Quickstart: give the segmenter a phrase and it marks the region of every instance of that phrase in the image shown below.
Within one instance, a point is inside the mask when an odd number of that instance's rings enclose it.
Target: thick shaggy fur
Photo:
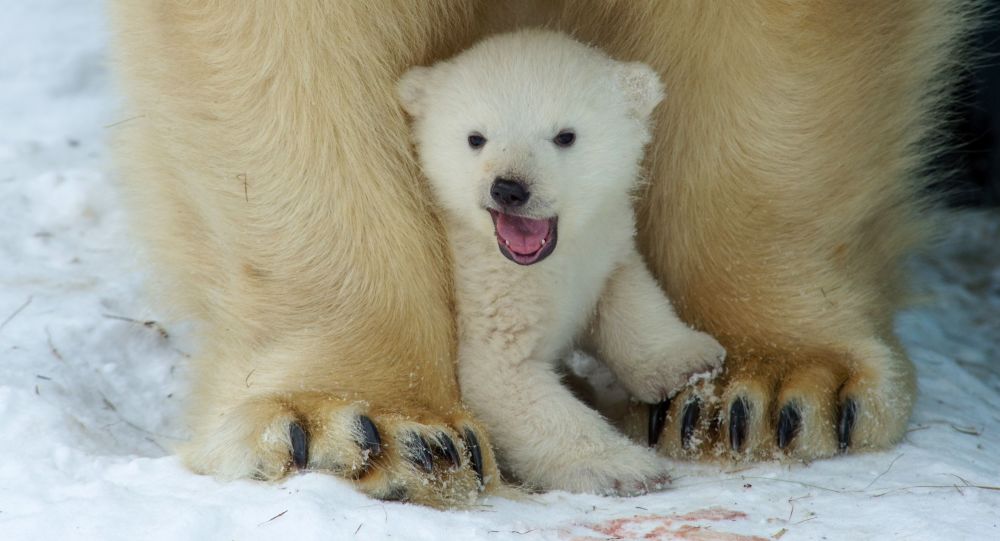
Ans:
[[[538,488],[634,495],[666,484],[666,463],[647,447],[631,442],[563,386],[555,369],[575,343],[585,343],[605,361],[635,398],[654,403],[676,393],[694,375],[720,368],[725,352],[714,339],[683,324],[644,265],[634,243],[634,216],[631,195],[638,181],[643,148],[650,138],[649,116],[663,96],[660,78],[644,64],[619,62],[560,33],[525,30],[491,37],[456,57],[429,68],[415,67],[402,78],[399,91],[405,108],[414,118],[415,141],[422,167],[437,197],[453,254],[459,343],[458,370],[462,398],[490,432],[503,468]],[[516,228],[503,228],[503,220],[533,219],[549,227],[527,239],[523,252],[549,255],[517,264],[500,253],[522,240]],[[491,193],[498,182],[524,186],[524,196],[513,201]],[[572,145],[556,144],[559,133],[575,134]],[[466,140],[470,133],[483,138],[474,148]]]
[[[132,112],[115,130],[137,230],[146,238],[167,295],[186,314],[203,322],[191,414],[194,437],[182,454],[193,469],[229,476],[278,477],[293,463],[287,427],[293,418],[311,434],[308,466],[344,472],[370,494],[440,504],[466,502],[476,482],[460,435],[475,424],[458,402],[447,249],[440,227],[426,202],[394,87],[404,70],[449,56],[486,34],[520,25],[549,25],[596,44],[617,58],[647,62],[671,83],[671,99],[657,112],[649,160],[650,180],[637,205],[640,249],[685,320],[719,337],[729,352],[727,373],[711,387],[686,392],[672,402],[659,449],[676,456],[702,456],[710,449],[740,457],[769,457],[779,451],[775,433],[782,408],[791,403],[801,415],[785,454],[805,458],[827,456],[838,450],[837,421],[853,410],[849,450],[884,448],[901,439],[914,397],[913,368],[891,338],[900,258],[923,232],[917,175],[946,68],[963,25],[964,0],[843,1],[839,0],[657,1],[450,2],[316,1],[288,2],[117,0],[115,4],[120,69]],[[404,442],[412,432],[452,434],[464,455],[461,468],[422,470]],[[375,422],[384,440],[373,466],[358,448],[357,416],[363,412]],[[694,394],[703,397],[691,438],[682,438],[682,418]],[[728,426],[736,397],[745,405],[747,425]],[[485,480],[495,483],[495,464],[485,451]],[[735,447],[730,434],[745,434]]]

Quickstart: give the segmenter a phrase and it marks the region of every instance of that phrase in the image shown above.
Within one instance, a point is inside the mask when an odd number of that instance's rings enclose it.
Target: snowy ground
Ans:
[[[10,0],[0,6],[0,340],[0,539],[275,539],[482,539],[486,540],[707,539],[1000,539],[1000,532],[1000,422],[1000,212],[955,215],[947,242],[914,265],[927,304],[899,316],[898,329],[919,367],[921,395],[905,443],[888,452],[789,466],[769,464],[733,471],[678,464],[674,490],[631,500],[552,493],[521,501],[490,499],[476,510],[441,512],[410,505],[370,501],[334,478],[316,474],[298,475],[277,486],[245,481],[225,484],[186,472],[166,449],[185,434],[176,414],[184,389],[183,361],[189,345],[180,326],[141,324],[159,315],[140,299],[142,279],[105,162],[104,138],[119,120],[105,64],[106,30],[98,0]]]

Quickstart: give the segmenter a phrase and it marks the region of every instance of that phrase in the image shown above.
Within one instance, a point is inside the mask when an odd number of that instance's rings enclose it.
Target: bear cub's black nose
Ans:
[[[508,207],[519,207],[524,205],[530,197],[530,194],[522,182],[497,177],[492,185],[490,193],[494,201],[503,206]]]

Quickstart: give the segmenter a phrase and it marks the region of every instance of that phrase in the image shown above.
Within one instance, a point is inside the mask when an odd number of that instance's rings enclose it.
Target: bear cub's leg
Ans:
[[[693,376],[715,372],[721,368],[726,351],[711,335],[691,329],[678,318],[669,301],[644,264],[639,254],[634,250],[610,278],[600,298],[595,319],[589,333],[584,339],[584,346],[607,364],[621,384],[638,400],[648,403],[659,402],[676,394]]]
[[[601,415],[578,400],[563,383],[554,369],[554,363],[533,359],[512,359],[508,352],[492,350],[481,341],[469,341],[461,345],[459,369],[460,381],[467,404],[490,430],[500,461],[522,481],[538,488],[604,494],[635,495],[662,488],[669,482],[667,463],[650,449],[637,445],[613,428]]]

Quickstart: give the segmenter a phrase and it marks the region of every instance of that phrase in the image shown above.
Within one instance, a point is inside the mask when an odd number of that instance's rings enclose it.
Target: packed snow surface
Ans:
[[[897,329],[919,369],[920,396],[905,442],[890,451],[791,465],[773,463],[747,467],[677,464],[672,490],[637,498],[611,498],[555,492],[513,500],[490,497],[471,510],[444,511],[367,499],[336,478],[315,473],[296,475],[277,485],[246,481],[224,483],[186,471],[169,450],[186,432],[178,413],[186,390],[184,361],[194,346],[181,323],[163,321],[162,311],[145,299],[141,289],[150,272],[135,254],[107,160],[105,141],[118,123],[130,121],[117,111],[115,92],[105,61],[108,35],[102,7],[98,0],[5,1],[0,16],[0,540],[82,539],[121,540],[316,539],[596,540],[601,539],[1000,539],[1000,215],[995,211],[952,216],[943,243],[912,264],[924,303],[898,316]]]

